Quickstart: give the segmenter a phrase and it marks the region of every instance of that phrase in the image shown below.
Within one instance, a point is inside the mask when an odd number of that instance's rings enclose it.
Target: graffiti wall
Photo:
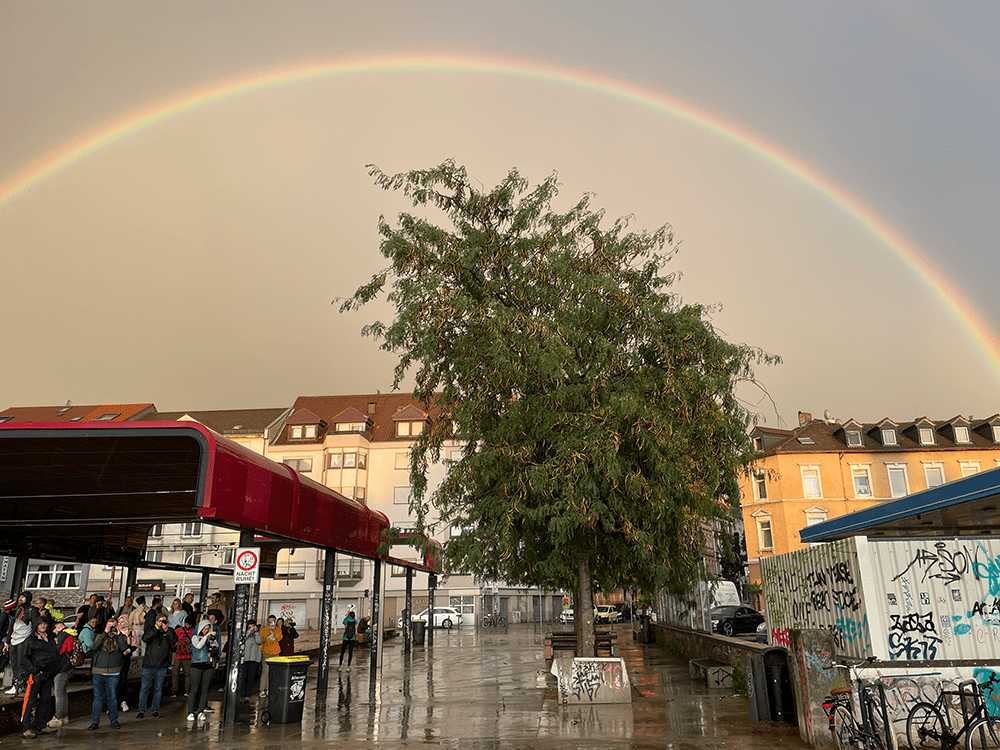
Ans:
[[[790,647],[790,630],[799,629],[828,630],[833,634],[835,651],[842,655],[862,657],[870,653],[872,643],[867,611],[861,589],[856,539],[849,539],[813,547],[761,560],[762,585],[771,645]]]
[[[558,679],[559,702],[563,704],[572,704],[631,703],[631,687],[624,661],[620,658],[604,658],[562,657],[553,659],[551,673]]]

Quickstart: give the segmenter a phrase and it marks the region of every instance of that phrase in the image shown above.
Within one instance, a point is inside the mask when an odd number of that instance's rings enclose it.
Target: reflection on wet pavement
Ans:
[[[543,634],[552,630],[551,625],[511,625],[506,632],[478,633],[473,627],[436,632],[434,647],[415,647],[407,658],[398,641],[387,643],[383,672],[371,698],[367,655],[356,656],[352,671],[337,672],[334,661],[326,696],[315,696],[315,665],[309,671],[305,713],[301,724],[260,724],[258,698],[252,699],[234,728],[220,726],[221,706],[215,701],[210,723],[185,721],[184,700],[167,701],[160,719],[136,721],[133,714],[122,715],[122,730],[113,733],[105,726],[93,733],[86,731],[88,719],[80,717],[58,732],[29,741],[15,736],[4,741],[29,743],[36,748],[63,747],[71,743],[106,742],[110,734],[114,745],[165,750],[176,745],[269,750],[336,742],[354,748],[459,748],[499,750],[509,748],[595,748],[599,747],[697,749],[732,748],[743,750],[806,749],[795,728],[757,728],[750,724],[746,700],[713,692],[689,679],[687,663],[668,655],[656,645],[637,644],[624,626],[618,636],[633,686],[632,703],[589,706],[561,705],[556,700],[555,682],[543,657]]]

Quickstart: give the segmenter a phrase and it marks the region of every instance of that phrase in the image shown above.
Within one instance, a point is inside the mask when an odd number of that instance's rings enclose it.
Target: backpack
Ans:
[[[356,629],[356,623],[352,621],[346,625],[344,634],[344,638],[349,640],[355,637]]]
[[[179,657],[190,657],[190,640],[187,632],[182,629],[184,628],[178,628],[178,640],[175,649],[175,655]]]
[[[82,666],[85,660],[85,653],[82,641],[78,636],[73,639],[73,645],[69,657],[69,662],[74,668]]]

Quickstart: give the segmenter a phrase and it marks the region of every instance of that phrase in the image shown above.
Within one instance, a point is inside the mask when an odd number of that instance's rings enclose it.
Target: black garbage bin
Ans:
[[[266,659],[269,666],[268,697],[268,712],[272,723],[294,723],[302,721],[305,693],[306,675],[311,662],[308,656],[280,656]]]
[[[762,653],[755,653],[744,657],[743,661],[746,678],[746,685],[751,721],[755,723],[771,722],[768,689]]]
[[[639,637],[638,639],[640,643],[652,643],[651,626],[650,627],[651,620],[651,616],[647,614],[643,614],[639,616],[640,625],[639,628]]]
[[[412,620],[412,644],[418,646],[423,646],[425,643],[425,638],[427,622],[424,620]]]
[[[772,721],[793,723],[797,722],[788,661],[788,652],[782,648],[773,648],[765,651],[762,656],[768,692],[770,715]]]

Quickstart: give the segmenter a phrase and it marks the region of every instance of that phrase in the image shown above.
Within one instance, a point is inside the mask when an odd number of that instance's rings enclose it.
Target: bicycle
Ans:
[[[507,628],[507,618],[501,614],[495,613],[488,613],[483,616],[481,623],[483,628],[495,627],[500,628]]]
[[[963,736],[966,750],[1000,750],[1000,718],[989,715],[984,691],[993,692],[992,688],[1000,683],[1000,679],[993,675],[982,685],[975,680],[967,680],[959,683],[956,690],[941,689],[938,698],[933,704],[925,701],[915,704],[908,713],[906,725],[907,740],[912,750],[954,750]],[[962,725],[957,732],[952,728],[951,713],[960,711],[963,719]]]
[[[855,715],[853,699],[854,688],[850,686],[833,689],[822,705],[828,716],[830,730],[834,736],[835,743],[840,750],[896,750],[897,746],[888,716],[884,687],[881,682],[865,682],[859,672],[859,668],[869,667],[878,662],[878,657],[871,656],[856,664],[849,664],[832,662],[823,669],[843,668],[848,670],[857,687],[860,722]]]

